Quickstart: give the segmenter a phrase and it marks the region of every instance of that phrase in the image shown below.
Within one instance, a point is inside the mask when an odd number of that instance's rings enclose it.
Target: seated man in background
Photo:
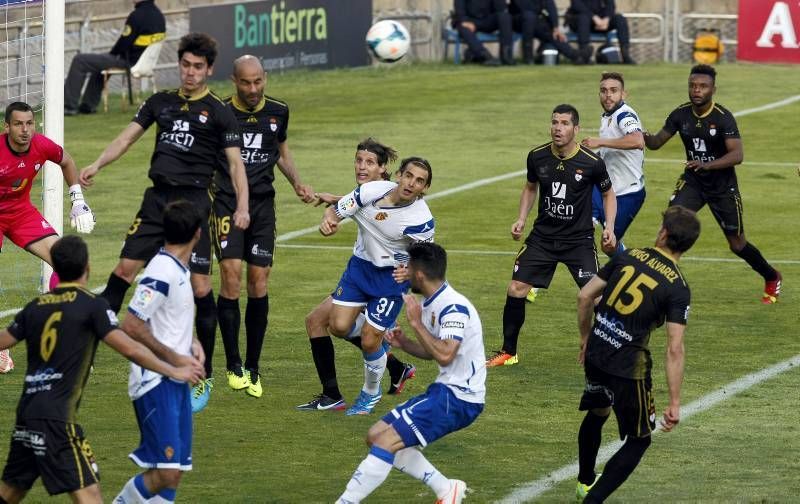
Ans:
[[[511,21],[511,16],[508,12],[505,0],[454,0],[454,12],[452,18],[452,27],[458,31],[459,35],[466,43],[468,47],[466,61],[478,62],[488,66],[497,66],[501,64],[513,65],[513,45]],[[494,58],[477,37],[477,32],[491,33],[498,29],[500,33],[500,59]]]
[[[509,11],[512,17],[512,26],[514,31],[522,33],[522,44],[523,62],[532,65],[535,61],[533,47],[533,38],[540,39],[539,52],[540,56],[546,45],[552,46],[567,58],[576,63],[582,63],[579,53],[571,46],[567,42],[566,36],[559,27],[558,18],[558,12],[554,0],[509,0]]]
[[[122,33],[110,52],[105,54],[79,53],[73,58],[66,79],[64,93],[64,115],[89,114],[94,113],[100,100],[103,87],[103,78],[101,71],[111,68],[124,68],[133,66],[148,45],[164,40],[166,28],[164,16],[153,0],[133,0],[135,7],[126,20]],[[89,80],[81,102],[81,91],[88,74]]]
[[[637,64],[630,56],[630,34],[626,18],[621,14],[615,12],[615,0],[570,0],[570,6],[565,17],[565,22],[571,30],[577,33],[580,53],[583,62],[588,63],[591,53],[590,38],[591,32],[598,32],[605,33],[613,30],[617,32],[623,64]]]

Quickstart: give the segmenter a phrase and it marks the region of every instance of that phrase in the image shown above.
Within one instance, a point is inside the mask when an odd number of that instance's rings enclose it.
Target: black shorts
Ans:
[[[620,439],[630,436],[639,438],[649,436],[655,428],[655,405],[652,393],[652,383],[650,377],[642,379],[628,379],[608,374],[587,362],[585,366],[585,375],[586,383],[584,392],[580,402],[579,411],[612,407],[618,422]]]
[[[274,196],[251,198],[249,202],[250,226],[245,230],[238,229],[232,224],[236,203],[235,199],[224,193],[216,193],[212,205],[212,235],[214,239],[214,250],[218,260],[229,259],[241,259],[252,265],[263,267],[272,267],[276,233],[276,221],[274,203]]]
[[[520,281],[538,288],[547,288],[552,280],[556,267],[559,262],[566,265],[579,288],[586,284],[597,273],[599,265],[594,240],[590,239],[566,242],[562,241],[548,241],[529,237],[517,255],[512,276],[513,280]]]
[[[716,189],[712,190],[705,188],[698,182],[684,173],[677,180],[674,192],[670,198],[669,206],[680,205],[697,212],[707,203],[718,224],[726,236],[738,236],[744,233],[742,201],[736,178],[730,177],[727,183]]]
[[[148,188],[144,194],[141,206],[127,233],[120,257],[130,259],[148,261],[153,257],[164,244],[163,223],[163,212],[166,205],[171,202],[183,199],[193,204],[201,214],[201,237],[192,252],[190,263],[190,272],[208,275],[211,270],[211,250],[208,221],[210,216],[211,202],[207,190],[198,188],[184,187],[156,186]]]
[[[76,491],[99,482],[99,473],[94,454],[91,447],[85,438],[80,425],[47,419],[34,419],[22,420],[18,419],[13,433],[6,465],[3,471],[2,480],[11,485],[26,490],[30,489],[37,478],[41,477],[46,490],[51,495]]]

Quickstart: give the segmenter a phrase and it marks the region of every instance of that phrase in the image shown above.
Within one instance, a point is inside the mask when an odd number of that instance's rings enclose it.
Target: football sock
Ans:
[[[194,299],[196,307],[195,324],[197,336],[203,348],[205,355],[205,370],[207,379],[212,377],[212,364],[215,342],[217,320],[216,313],[216,309],[213,296],[213,291],[209,291],[207,295],[201,298],[195,297]]]
[[[766,281],[775,281],[778,277],[778,273],[766,260],[757,248],[748,242],[740,251],[733,251],[736,255],[746,261],[751,268],[761,275]]]
[[[217,299],[217,314],[220,332],[226,357],[226,366],[228,370],[233,370],[235,366],[242,364],[239,348],[239,337],[240,321],[241,317],[238,299],[230,299],[219,295]]]
[[[502,350],[512,355],[516,355],[517,351],[517,343],[520,331],[525,319],[525,307],[526,301],[524,297],[518,298],[507,295],[503,313],[503,334],[504,340]]]
[[[368,455],[361,463],[356,470],[347,485],[344,493],[340,496],[339,501],[346,502],[361,502],[384,481],[390,472],[393,466],[394,454],[376,446],[372,446]]]
[[[426,459],[421,451],[415,447],[411,447],[402,449],[395,453],[394,463],[393,464],[396,469],[406,474],[427,484],[434,491],[438,499],[444,497],[450,489],[449,480],[443,475]]]
[[[402,373],[405,367],[405,363],[401,361],[392,353],[387,353],[387,358],[386,367],[391,375],[399,374]]]
[[[578,436],[579,454],[579,466],[578,481],[587,485],[591,485],[594,481],[596,476],[595,472],[596,458],[602,439],[602,428],[608,417],[597,415],[588,410],[580,427]]]
[[[48,285],[49,289],[49,291],[51,291],[57,286],[60,281],[60,279],[58,275],[54,270],[51,274]]]
[[[606,464],[600,477],[589,492],[583,503],[601,503],[627,479],[637,466],[651,442],[651,437],[637,438],[629,436],[623,445]]]
[[[365,381],[363,391],[371,395],[375,395],[380,393],[380,388],[381,380],[386,368],[387,356],[382,346],[377,351],[370,354],[363,352]]]
[[[332,340],[330,336],[316,337],[310,339],[311,349],[314,362],[323,390],[324,394],[334,400],[340,400],[342,396],[339,390],[337,381],[334,354],[334,348]]]
[[[171,504],[175,502],[176,498],[177,490],[172,488],[164,488],[148,501],[148,504]]]
[[[120,492],[115,498],[113,502],[125,504],[145,504],[153,495],[145,486],[142,472],[127,481]]]
[[[245,365],[248,369],[259,370],[259,361],[268,324],[269,300],[268,294],[262,297],[248,297],[245,318],[245,324],[247,344],[246,353]]]
[[[112,272],[109,276],[106,286],[100,296],[106,299],[114,312],[117,313],[120,311],[126,292],[130,288],[130,284],[122,278]]]

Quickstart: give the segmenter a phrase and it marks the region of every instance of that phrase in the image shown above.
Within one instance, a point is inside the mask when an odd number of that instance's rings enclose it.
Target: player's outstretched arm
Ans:
[[[129,360],[147,369],[183,382],[196,383],[205,377],[205,373],[202,363],[194,358],[191,363],[176,367],[158,358],[152,351],[142,344],[129,337],[126,333],[119,329],[114,329],[106,335],[103,341]]]
[[[339,224],[342,220],[336,213],[333,207],[329,207],[325,209],[322,221],[319,226],[320,233],[324,236],[330,236],[334,234],[338,231]]]
[[[685,357],[684,352],[684,342],[685,325],[672,322],[666,322],[667,343],[665,363],[667,381],[669,396],[669,403],[664,412],[664,417],[662,421],[663,430],[670,431],[674,426],[678,424],[680,417],[680,396],[684,370]]]
[[[644,136],[641,131],[635,131],[618,138],[611,138],[589,137],[585,138],[581,141],[581,145],[590,149],[596,149],[602,147],[624,150],[643,150],[645,146]]]
[[[151,332],[147,324],[141,319],[132,313],[128,312],[120,328],[123,331],[134,340],[142,344],[160,359],[167,362],[173,366],[177,367],[189,365],[198,360],[193,357],[179,354],[156,339]]]
[[[145,130],[141,125],[136,122],[131,122],[106,148],[94,162],[80,172],[79,178],[80,184],[84,187],[88,187],[95,183],[93,179],[101,169],[120,158],[143,134]]]
[[[237,203],[233,218],[235,226],[243,230],[248,228],[250,223],[249,208],[249,187],[245,168],[241,156],[241,152],[239,147],[226,147],[224,150],[229,168],[230,177],[233,184]]]
[[[93,213],[88,205],[85,201],[79,181],[79,177],[77,167],[73,159],[65,150],[59,165],[61,167],[63,176],[69,187],[69,194],[72,206],[70,212],[70,223],[73,228],[76,228],[79,233],[91,233],[94,227],[96,219]]]
[[[280,170],[292,186],[297,196],[305,203],[309,203],[314,202],[317,197],[310,185],[303,184],[298,171],[295,165],[291,151],[288,146],[287,142],[281,142],[279,145],[280,156],[277,163]]]
[[[653,135],[648,132],[644,132],[643,136],[644,142],[648,149],[657,150],[663,146],[674,134],[662,128],[657,134]]]
[[[17,344],[18,340],[12,336],[10,332],[6,329],[0,331],[0,350],[4,350],[12,347]]]
[[[580,364],[584,364],[585,352],[591,328],[594,313],[595,299],[601,294],[607,283],[606,281],[595,275],[590,280],[578,293],[577,304],[577,320],[580,339],[578,362]]]

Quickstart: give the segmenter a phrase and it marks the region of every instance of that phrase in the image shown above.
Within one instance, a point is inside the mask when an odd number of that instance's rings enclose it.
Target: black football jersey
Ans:
[[[27,367],[22,394],[17,411],[18,418],[50,419],[74,423],[77,411],[99,341],[118,326],[117,318],[106,300],[93,294],[76,284],[63,283],[53,291],[39,296],[29,303],[15,318],[8,330],[14,338],[27,343]]]
[[[239,125],[242,136],[242,157],[246,170],[250,196],[274,196],[274,168],[280,156],[279,144],[286,141],[289,118],[289,108],[285,103],[265,95],[260,103],[251,109],[244,104],[235,95],[225,100],[228,107],[233,113]],[[233,196],[234,191],[226,164],[223,171],[218,171],[214,178],[214,191]]]
[[[612,185],[604,161],[592,152],[578,145],[573,153],[562,158],[556,151],[552,142],[531,150],[527,159],[527,180],[532,183],[538,183],[538,213],[528,240],[535,237],[550,240],[566,240],[593,239],[592,206],[592,189],[596,186],[603,194],[611,189]]]
[[[241,147],[241,138],[235,117],[220,98],[210,91],[196,97],[188,98],[176,90],[155,93],[145,101],[132,119],[146,129],[155,122],[157,126],[155,145],[148,175],[156,185],[185,186],[207,189],[210,185],[214,171],[228,166],[223,149],[230,147]]]
[[[685,147],[687,160],[711,161],[723,156],[728,152],[725,140],[731,138],[741,138],[733,114],[721,105],[714,103],[709,111],[702,116],[696,115],[692,108],[692,103],[685,103],[671,112],[665,121],[664,129],[671,134],[679,133],[681,139]],[[686,170],[706,185],[711,184],[718,180],[724,183],[734,175],[734,166],[728,168],[711,170]]]
[[[656,248],[629,249],[614,256],[611,261],[599,270],[596,275],[607,282],[600,303],[596,306],[595,320],[587,343],[586,360],[609,374],[626,378],[641,379],[649,376],[652,368],[652,362],[649,346],[650,332],[666,321],[686,325],[690,306],[690,290],[677,265],[663,250]]]

